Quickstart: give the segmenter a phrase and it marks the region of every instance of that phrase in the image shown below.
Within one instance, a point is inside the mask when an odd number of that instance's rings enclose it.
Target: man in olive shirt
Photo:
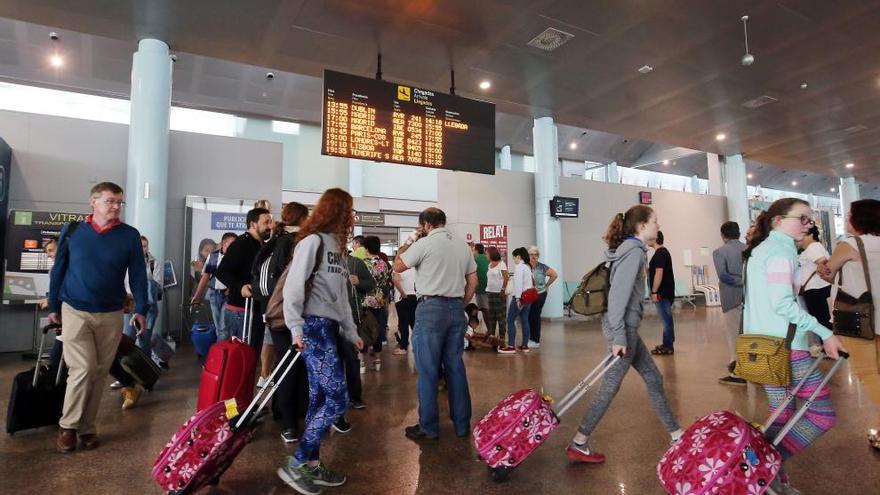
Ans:
[[[485,253],[485,249],[482,244],[478,243],[473,245],[474,258],[477,266],[477,273],[476,302],[478,309],[482,312],[488,311],[488,295],[486,294],[487,280],[487,274],[489,267],[489,260]]]
[[[477,284],[477,265],[466,243],[452,234],[446,227],[446,213],[436,208],[428,208],[419,215],[420,226],[399,250],[393,268],[398,274],[414,267],[416,275],[415,285],[419,301],[413,333],[413,347],[418,375],[417,386],[419,402],[419,424],[405,428],[405,435],[412,440],[433,440],[439,437],[439,414],[437,400],[437,387],[441,364],[446,376],[450,413],[457,437],[465,437],[470,433],[471,403],[466,372],[462,358],[464,337],[467,321],[464,311],[464,303],[473,297]]]

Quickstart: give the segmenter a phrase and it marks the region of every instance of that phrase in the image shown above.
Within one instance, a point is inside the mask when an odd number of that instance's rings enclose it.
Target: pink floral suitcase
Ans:
[[[816,359],[809,371],[767,421],[760,430],[733,412],[725,411],[714,412],[700,419],[688,428],[679,441],[666,452],[657,466],[657,474],[661,484],[670,494],[681,495],[760,495],[764,493],[774,493],[769,487],[781,468],[781,456],[775,447],[801,418],[811,403],[822,391],[848,355],[841,351],[841,359],[837,360],[807,401],[780,430],[772,442],[765,437],[764,433],[776,420],[823,359]]]
[[[589,390],[620,357],[608,354],[598,366],[561,400],[555,410],[551,406],[552,400],[533,389],[526,389],[518,391],[502,400],[477,423],[473,430],[473,439],[474,445],[481,459],[486,460],[494,481],[504,481],[509,473],[539,447],[558,426],[560,416]]]
[[[243,413],[239,414],[235,398],[215,403],[198,412],[175,433],[159,455],[152,470],[152,475],[163,490],[170,494],[177,495],[189,494],[209,484],[216,485],[224,473],[251,438],[257,426],[256,419],[301,354],[292,350],[287,351],[267,381]],[[277,382],[274,377],[283,369]]]

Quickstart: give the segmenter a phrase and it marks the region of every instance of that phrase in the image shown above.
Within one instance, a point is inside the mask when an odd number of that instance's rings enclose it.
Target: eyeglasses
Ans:
[[[102,201],[105,205],[110,206],[116,206],[120,208],[124,206],[125,206],[125,202],[120,200],[121,201],[117,201],[109,199],[106,199]]]
[[[801,224],[805,226],[810,226],[815,225],[815,221],[811,217],[807,215],[781,215],[781,218],[788,218],[799,219]]]

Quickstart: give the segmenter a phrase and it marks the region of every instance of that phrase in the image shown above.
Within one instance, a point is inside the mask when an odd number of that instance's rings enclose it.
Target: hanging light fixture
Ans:
[[[747,22],[750,17],[746,15],[741,17],[743,23],[744,29],[745,53],[741,60],[741,64],[744,66],[749,66],[753,64],[755,60],[755,57],[749,53],[748,41]]]

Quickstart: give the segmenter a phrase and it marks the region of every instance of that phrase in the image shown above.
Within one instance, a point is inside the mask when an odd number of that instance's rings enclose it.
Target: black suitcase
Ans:
[[[8,408],[6,423],[6,430],[9,435],[18,431],[57,424],[62,415],[66,386],[66,375],[63,364],[59,364],[57,373],[50,373],[49,368],[40,362],[46,333],[59,327],[55,325],[49,325],[43,329],[36,365],[33,369],[19,373],[14,378]]]
[[[151,357],[138,347],[133,339],[123,333],[117,352],[117,358],[121,367],[138,383],[144,387],[147,391],[152,391],[161,374],[161,370]]]

